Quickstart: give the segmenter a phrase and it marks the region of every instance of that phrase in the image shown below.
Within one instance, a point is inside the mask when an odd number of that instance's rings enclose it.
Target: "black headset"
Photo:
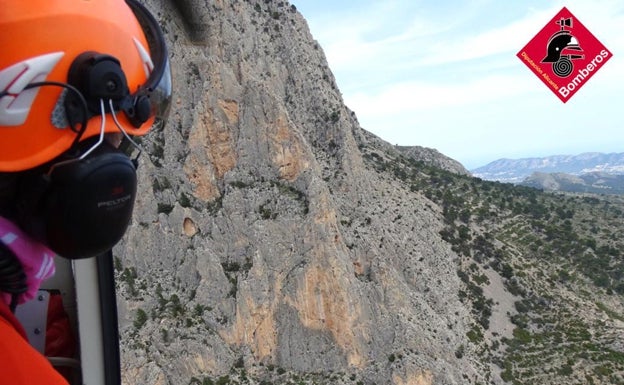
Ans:
[[[93,152],[83,159],[62,164],[63,160],[50,172],[41,167],[19,177],[16,212],[18,223],[22,229],[42,242],[62,257],[73,259],[91,257],[102,253],[113,247],[123,236],[131,219],[137,187],[136,167],[127,155],[104,141]],[[79,147],[93,146],[93,140],[86,140]]]
[[[129,92],[125,75],[118,60],[110,55],[93,52],[86,52],[78,56],[70,66],[68,77],[69,89],[75,89],[66,94],[65,107],[70,126],[78,134],[73,146],[68,151],[52,161],[18,176],[16,200],[16,219],[21,228],[45,244],[62,257],[73,259],[92,257],[110,250],[123,236],[130,222],[137,190],[136,161],[101,138],[78,141],[86,129],[86,120],[99,113],[123,111],[132,125],[139,127],[149,119],[153,112],[153,106],[160,104],[166,109],[171,86],[167,50],[163,34],[156,20],[143,5],[134,0],[126,0],[144,30],[149,46],[154,68],[146,82],[133,95]],[[105,107],[101,100],[112,101]],[[80,130],[74,129],[81,122]]]

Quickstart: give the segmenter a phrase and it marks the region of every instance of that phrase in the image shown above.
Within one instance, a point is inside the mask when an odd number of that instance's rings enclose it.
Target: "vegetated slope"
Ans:
[[[442,207],[446,225],[441,234],[462,258],[458,273],[465,285],[461,295],[464,301],[471,304],[477,323],[468,336],[470,341],[482,347],[482,358],[500,367],[502,379],[517,384],[615,384],[624,382],[624,297],[623,216],[623,199],[616,197],[543,193],[535,189],[466,177],[444,171],[401,157],[382,160],[377,152],[364,152],[372,164],[380,170],[392,173],[416,191],[420,191]],[[509,315],[513,324],[511,335],[502,335],[492,330],[492,318],[497,306],[496,294],[488,298],[488,287],[491,283],[492,271],[501,277],[506,291],[515,297],[513,310]]]
[[[141,158],[140,181],[133,223],[122,243],[115,250],[124,384],[426,384],[487,384],[513,380],[522,383],[611,383],[621,374],[621,289],[617,283],[620,268],[619,245],[622,229],[616,214],[621,205],[616,199],[560,197],[462,176],[415,161],[436,155],[402,152],[359,127],[355,114],[345,106],[322,51],[295,8],[283,1],[147,1],[163,24],[171,50],[175,97],[168,125],[142,139],[147,155]],[[431,164],[454,166],[445,159],[433,159]]]

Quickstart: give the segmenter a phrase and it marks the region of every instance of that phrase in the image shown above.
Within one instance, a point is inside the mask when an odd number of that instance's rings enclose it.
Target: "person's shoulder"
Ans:
[[[31,346],[14,326],[13,323],[6,319],[6,313],[0,316],[0,385],[36,385],[40,384],[53,385],[68,385],[67,381],[54,369],[48,360]]]

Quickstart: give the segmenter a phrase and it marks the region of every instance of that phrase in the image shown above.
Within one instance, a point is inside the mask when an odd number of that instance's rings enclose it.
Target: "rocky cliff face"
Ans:
[[[458,298],[457,256],[438,234],[442,227],[440,208],[417,192],[365,165],[363,149],[376,147],[380,141],[360,128],[355,115],[344,104],[321,48],[311,35],[303,17],[287,1],[173,1],[145,1],[162,23],[170,43],[175,97],[167,126],[142,140],[150,155],[142,159],[139,190],[133,223],[124,240],[115,250],[119,282],[118,289],[124,384],[190,384],[234,377],[257,381],[288,377],[335,383],[456,384],[483,383],[486,375],[470,348],[463,350],[471,321],[470,312]]]

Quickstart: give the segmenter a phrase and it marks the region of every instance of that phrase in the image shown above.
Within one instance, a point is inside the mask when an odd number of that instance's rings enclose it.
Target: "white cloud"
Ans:
[[[310,21],[312,32],[322,45],[347,105],[356,113],[362,126],[392,143],[433,147],[471,166],[478,166],[496,158],[591,151],[616,151],[619,143],[624,143],[624,116],[618,113],[622,99],[620,89],[624,81],[624,37],[621,30],[624,20],[624,0],[531,2],[505,2],[484,1],[462,3],[463,9],[453,3],[406,1],[362,1],[353,13],[335,12],[330,16]],[[563,104],[515,55],[564,5],[615,55],[568,103]]]
[[[421,17],[416,13],[406,13],[399,19],[392,17],[378,17],[384,13],[376,7],[354,17],[346,17],[340,23],[333,19],[328,19],[317,25],[319,32],[315,35],[322,45],[334,71],[352,70],[364,67],[369,68],[377,68],[407,61],[413,66],[435,65],[472,59],[501,53],[517,51],[531,38],[558,9],[554,7],[527,15],[524,18],[510,24],[503,24],[494,29],[481,32],[473,26],[479,21],[471,17],[480,9],[474,6],[461,12],[465,16],[433,20]],[[393,34],[379,33],[384,30],[393,30]],[[380,37],[374,38],[375,30]],[[397,25],[404,26],[397,29]]]
[[[476,79],[467,82],[442,84],[434,82],[416,81],[406,82],[390,85],[378,93],[359,92],[345,97],[346,102],[352,110],[356,111],[357,115],[365,118],[412,112],[447,106],[470,105],[485,103],[491,100],[504,98],[533,91],[539,82],[526,81],[524,76],[504,76],[495,75]]]

